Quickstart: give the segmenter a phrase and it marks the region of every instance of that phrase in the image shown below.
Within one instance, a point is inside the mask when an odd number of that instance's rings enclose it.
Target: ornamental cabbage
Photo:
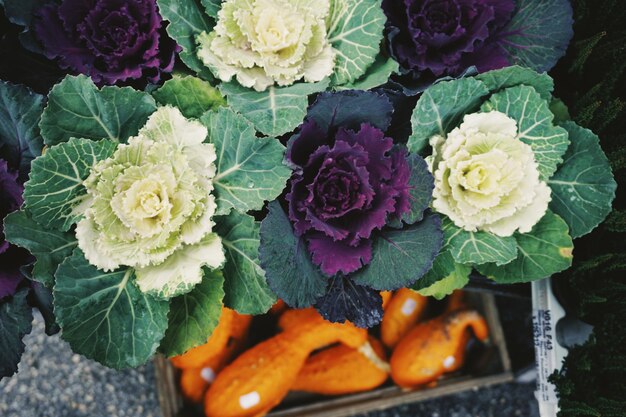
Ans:
[[[189,291],[202,280],[202,266],[217,268],[225,261],[220,238],[211,231],[214,225],[212,218],[216,208],[212,180],[216,172],[214,163],[216,156],[214,144],[204,143],[208,130],[199,123],[186,120],[177,108],[161,106],[149,119],[146,125],[138,134],[119,146],[111,157],[95,164],[84,184],[90,197],[82,207],[85,216],[77,225],[76,233],[79,246],[90,263],[105,271],[115,270],[122,265],[135,268],[138,287],[145,293],[155,293],[161,297],[168,298]]]
[[[410,170],[405,149],[393,148],[393,140],[385,135],[383,131],[364,121],[357,130],[341,127],[322,130],[312,118],[304,123],[300,131],[289,144],[287,159],[298,168],[291,179],[291,190],[287,197],[289,205],[289,217],[293,223],[296,234],[308,240],[313,262],[329,277],[341,272],[347,274],[355,271],[372,261],[372,233],[385,227],[389,218],[400,218],[410,210],[409,184]]]
[[[457,76],[470,66],[475,66],[481,72],[509,65],[507,53],[499,43],[501,29],[508,24],[515,8],[514,0],[426,0],[422,1],[410,0],[384,0],[382,6],[388,18],[387,28],[390,52],[405,70],[426,71],[436,78],[448,75]]]
[[[499,236],[510,236],[516,231],[527,234],[546,212],[551,198],[551,190],[545,182],[540,181],[538,167],[532,148],[517,138],[517,122],[499,111],[466,115],[462,124],[450,132],[445,139],[438,134],[429,139],[434,154],[428,159],[436,180],[432,203],[435,210],[446,215],[459,227],[468,231],[487,231]]]
[[[42,44],[45,55],[51,59],[58,59],[59,65],[73,73],[82,73],[90,76],[96,84],[141,84],[159,82],[163,74],[171,72],[174,66],[176,54],[181,49],[167,34],[155,0],[120,1],[116,0],[64,0],[60,2],[50,2],[41,8],[35,21],[35,30],[38,38]]]
[[[272,85],[287,86],[303,78],[307,82],[317,82],[331,75],[334,67],[336,53],[327,39],[326,20],[329,16],[330,4],[329,0],[321,0],[313,2],[305,2],[298,0],[225,0],[219,13],[217,24],[211,33],[203,32],[198,38],[199,47],[198,56],[221,81],[230,81],[234,76],[241,85],[263,91]]]

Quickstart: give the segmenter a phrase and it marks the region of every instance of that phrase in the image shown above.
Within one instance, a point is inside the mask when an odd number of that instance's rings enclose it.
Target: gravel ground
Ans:
[[[26,338],[27,349],[17,375],[0,381],[0,416],[5,417],[161,417],[155,385],[154,369],[151,364],[138,369],[118,372],[105,368],[94,362],[72,353],[69,347],[58,335],[51,337],[45,336],[42,318],[36,318],[33,328],[33,333]],[[539,417],[533,396],[534,384],[504,384],[498,386],[466,392],[421,403],[400,406],[383,411],[368,413],[359,417]]]
[[[27,348],[20,364],[18,374],[0,381],[0,417],[161,417],[155,385],[154,369],[151,364],[137,369],[118,372],[104,367],[79,355],[72,353],[68,344],[57,335],[50,337],[45,335],[42,317],[37,317],[33,326],[33,332],[25,338]]]

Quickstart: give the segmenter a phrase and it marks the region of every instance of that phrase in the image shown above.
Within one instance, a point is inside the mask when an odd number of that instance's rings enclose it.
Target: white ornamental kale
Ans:
[[[127,144],[121,144],[111,157],[96,164],[84,182],[89,198],[81,207],[85,214],[76,229],[79,246],[90,263],[105,271],[110,271],[122,266],[135,268],[138,287],[144,292],[167,298],[190,291],[202,278],[202,266],[220,267],[225,259],[220,238],[211,231],[214,225],[212,218],[216,209],[212,180],[216,172],[214,163],[216,156],[214,145],[203,141],[207,138],[207,129],[199,123],[185,119],[177,108],[161,106],[148,120],[137,136],[129,139]]]
[[[331,75],[334,67],[336,53],[328,40],[326,24],[330,8],[330,0],[305,1],[301,0],[225,0],[219,13],[217,24],[211,33],[203,32],[198,38],[199,47],[198,56],[221,81],[230,81],[234,76],[241,85],[263,91],[272,85],[287,86],[301,79],[307,82],[317,82]]]
[[[499,236],[510,236],[516,231],[527,233],[546,213],[551,197],[551,191],[547,184],[540,180],[538,168],[532,148],[518,139],[516,121],[497,111],[466,115],[462,124],[450,132],[445,139],[437,134],[429,140],[434,152],[429,161],[435,177],[435,188],[433,194],[433,206],[435,210],[446,215],[459,227],[468,231],[487,231]]]

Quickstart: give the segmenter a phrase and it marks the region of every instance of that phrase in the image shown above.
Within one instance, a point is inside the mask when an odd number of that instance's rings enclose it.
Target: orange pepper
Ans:
[[[389,366],[384,348],[378,340],[370,336],[369,343],[365,344],[358,349],[351,348],[342,344],[331,347],[313,355],[308,359],[291,389],[328,395],[337,395],[367,391],[382,385],[389,377]]]
[[[461,310],[467,308],[466,299],[465,301],[466,295],[463,290],[455,290],[451,295],[447,297],[447,301],[446,312],[452,312],[457,310]]]
[[[300,321],[298,325],[262,342],[245,352],[223,370],[210,387],[205,398],[205,412],[208,417],[259,417],[265,415],[285,397],[311,352],[333,343],[339,342],[355,347],[362,345],[367,339],[367,332],[363,329],[359,329],[349,323],[341,324],[327,322],[312,309],[307,310],[291,310],[283,314],[283,318],[292,311],[298,311],[294,314],[309,319]]]
[[[385,310],[387,306],[393,295],[393,292],[391,291],[381,291],[380,294],[382,298],[382,306],[383,310]]]
[[[187,368],[201,368],[208,359],[220,353],[224,348],[229,340],[233,318],[235,314],[233,310],[223,307],[219,322],[206,343],[190,350],[184,354],[171,358],[171,362],[177,367],[182,369]]]
[[[417,325],[399,342],[394,351],[390,360],[392,378],[400,387],[412,388],[427,384],[437,380],[444,373],[453,372],[461,367],[464,359],[466,345],[470,337],[469,331],[470,327],[477,338],[484,341],[488,336],[488,327],[486,321],[475,310],[456,311]]]
[[[222,350],[211,353],[208,346],[205,350],[209,355],[204,358],[201,367],[184,367],[182,370],[180,384],[183,395],[188,399],[194,402],[200,402],[209,386],[224,366],[239,352],[243,349],[252,317],[249,315],[242,315],[233,311],[230,323],[230,333],[228,341]],[[202,349],[194,352],[193,361],[197,360],[202,353]],[[213,343],[212,337],[207,344]],[[221,344],[221,335],[219,341]]]
[[[269,313],[273,314],[274,315],[279,315],[283,313],[287,308],[286,304],[282,299],[278,299],[274,305],[273,305],[269,311]]]
[[[389,302],[385,310],[381,326],[381,339],[386,346],[391,349],[406,335],[422,316],[428,304],[428,298],[423,296],[412,290],[405,288],[401,288],[395,293]]]

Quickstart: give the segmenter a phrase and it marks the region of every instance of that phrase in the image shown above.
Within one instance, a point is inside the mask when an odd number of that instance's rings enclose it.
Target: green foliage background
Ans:
[[[617,196],[613,212],[601,226],[588,236],[575,242],[574,267],[557,278],[566,288],[571,309],[586,321],[594,325],[594,333],[587,343],[570,351],[562,370],[553,377],[559,393],[561,410],[558,417],[624,417],[626,409],[626,298],[626,183],[626,9],[622,0],[572,0],[575,18],[575,35],[566,56],[552,73],[556,82],[556,95],[562,99],[569,108],[571,117],[579,124],[593,130],[601,138],[601,144],[609,159],[618,184]]]

